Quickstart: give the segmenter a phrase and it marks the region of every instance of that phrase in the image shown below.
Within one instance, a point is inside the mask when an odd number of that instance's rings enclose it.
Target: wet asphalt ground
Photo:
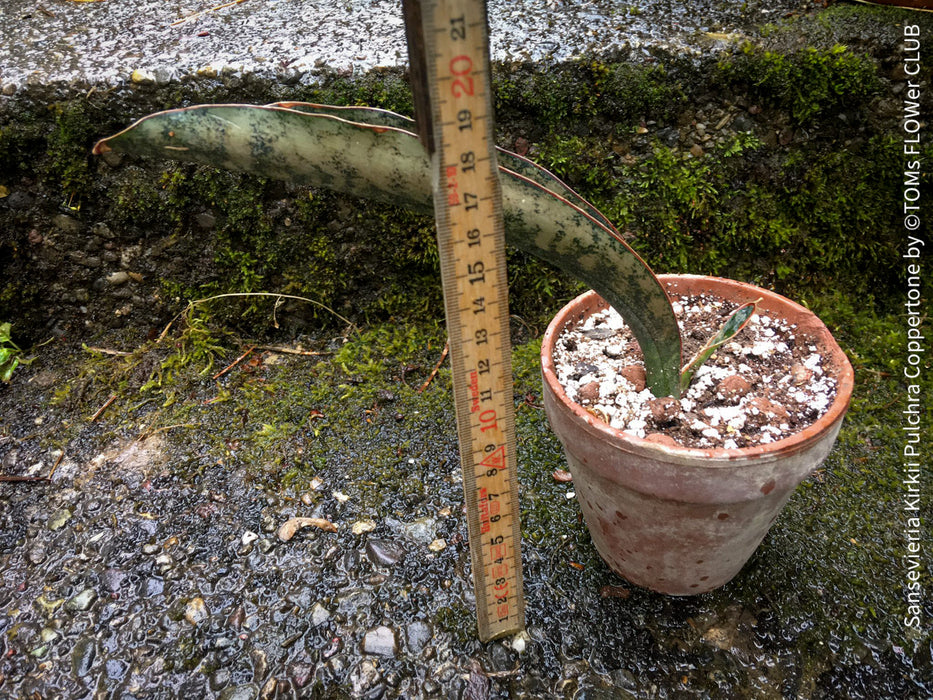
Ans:
[[[49,350],[2,388],[0,455],[5,474],[52,476],[51,481],[0,483],[0,695],[13,698],[190,698],[397,697],[506,698],[926,698],[933,687],[929,639],[906,644],[877,620],[891,614],[876,605],[894,595],[853,599],[839,578],[864,578],[871,589],[894,589],[891,542],[872,548],[876,568],[849,568],[813,513],[859,508],[833,495],[832,476],[852,455],[830,457],[828,482],[814,480],[798,497],[738,579],[719,591],[695,598],[672,598],[637,589],[611,574],[593,550],[569,486],[551,478],[564,460],[538,409],[518,403],[528,625],[526,634],[484,644],[475,639],[472,588],[449,390],[442,372],[431,392],[415,395],[421,379],[397,380],[377,413],[361,396],[334,394],[330,404],[307,404],[307,411],[349,410],[356,424],[295,431],[268,449],[293,456],[324,438],[329,456],[312,479],[283,483],[261,475],[263,454],[239,449],[235,414],[177,425],[155,423],[152,404],[119,418],[55,398],[86,360],[86,352],[73,345]],[[312,82],[319,71],[336,70],[351,75],[407,62],[397,2],[247,0],[216,9],[218,2],[68,1],[6,0],[0,18],[0,87],[5,95],[48,84],[79,84],[85,89],[242,73],[285,83]],[[707,50],[711,35],[740,33],[798,7],[799,2],[698,3],[529,0],[490,3],[493,50],[496,60],[562,61],[592,50],[669,48],[688,54]],[[388,453],[408,478],[390,488],[367,472]],[[278,534],[282,524],[297,516],[325,519],[337,529],[306,528],[285,542]],[[203,406],[217,397],[215,383],[192,378],[184,399]],[[303,359],[284,357],[268,373],[307,370]],[[63,450],[52,447],[58,434],[69,435]],[[232,362],[242,349],[230,347],[222,363]],[[421,359],[429,369],[437,354]]]
[[[223,3],[212,0],[105,0],[98,2],[7,0],[0,15],[0,36],[13,39],[0,44],[0,86],[79,81],[100,88],[132,79],[165,83],[192,75],[249,74],[289,82],[313,80],[316,72],[331,69],[357,75],[375,67],[398,67],[408,62],[399,0],[241,0],[237,3]],[[489,5],[491,48],[494,61],[564,61],[584,53],[628,49],[670,48],[687,53],[701,51],[709,42],[704,33],[742,33],[800,7],[796,0],[735,2],[718,0],[688,3],[654,0],[626,3],[613,0],[493,0]]]

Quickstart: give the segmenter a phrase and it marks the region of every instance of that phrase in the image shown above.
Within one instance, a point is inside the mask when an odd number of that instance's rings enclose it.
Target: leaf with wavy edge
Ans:
[[[721,346],[737,335],[747,324],[757,309],[757,305],[760,299],[742,305],[731,314],[722,327],[694,356],[685,366],[681,373],[680,387],[682,391],[686,391],[696,372],[703,363]]]
[[[399,205],[424,213],[433,213],[431,161],[416,135],[400,125],[411,125],[405,118],[381,110],[298,107],[296,102],[265,106],[233,105],[202,105],[153,114],[95,145],[97,155],[111,149],[137,154],[195,162],[310,185]],[[643,352],[649,389],[657,396],[680,396],[680,334],[667,294],[653,273],[601,214],[549,172],[514,154],[506,154],[500,167],[507,243],[547,261],[593,288],[626,319]],[[354,120],[341,119],[337,114],[353,116]]]
[[[615,233],[620,235],[616,227],[595,207],[584,199],[556,176],[524,157],[497,147],[497,156],[499,165],[534,181],[577,206]],[[416,133],[414,120],[390,111],[367,107],[322,105],[313,103],[291,102],[279,102],[267,106],[292,109],[308,113],[333,116],[348,121],[376,126],[387,126]]]

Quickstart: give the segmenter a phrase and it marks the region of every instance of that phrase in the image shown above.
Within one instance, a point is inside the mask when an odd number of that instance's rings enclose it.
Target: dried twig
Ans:
[[[534,336],[539,335],[536,328],[516,314],[510,314],[510,319],[516,322],[525,328],[528,332]]]
[[[255,350],[303,356],[326,356],[333,355],[333,352],[309,351],[279,346],[255,346]]]
[[[55,471],[59,465],[63,461],[64,455],[64,450],[59,455],[55,463],[46,478],[50,482]]]
[[[46,482],[50,482],[55,471],[64,458],[64,451],[58,457],[55,463],[47,476],[10,476],[0,475],[0,482],[25,483]]]
[[[229,7],[240,4],[247,0],[231,0],[231,1],[200,11],[194,13],[182,19],[173,22],[170,26],[177,26],[199,17],[205,14]]]
[[[89,422],[95,422],[100,416],[117,398],[117,394],[112,394],[109,398],[95,413],[91,418]]]
[[[88,351],[99,353],[107,355],[118,356],[129,356],[133,354],[132,352],[122,351],[92,346],[85,346],[85,349]]]
[[[433,370],[422,386],[418,389],[417,393],[422,393],[429,385],[436,375],[447,356],[449,351],[449,340],[445,345],[440,358]]]
[[[250,346],[247,350],[229,365],[212,376],[212,380],[217,380],[233,368],[253,352],[256,346]]]

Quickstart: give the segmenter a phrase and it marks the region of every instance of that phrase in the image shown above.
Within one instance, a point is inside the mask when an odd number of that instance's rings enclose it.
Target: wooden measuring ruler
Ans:
[[[494,136],[486,11],[484,0],[404,0],[417,119],[422,139],[432,156],[435,207],[472,566],[479,636],[484,641],[524,629],[524,602],[521,563],[520,531],[503,214]]]

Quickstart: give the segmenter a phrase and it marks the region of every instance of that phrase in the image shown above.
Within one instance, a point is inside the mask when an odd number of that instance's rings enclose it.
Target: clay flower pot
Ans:
[[[836,400],[819,420],[795,435],[764,445],[739,449],[675,447],[652,442],[612,428],[569,399],[557,379],[553,357],[554,345],[564,328],[606,308],[606,304],[594,291],[582,294],[561,310],[551,323],[543,339],[541,351],[545,407],[551,425],[565,448],[576,492],[588,528],[599,553],[614,571],[636,585],[671,595],[701,594],[730,581],[750,558],[798,484],[817,468],[833,447],[854,386],[851,365],[822,322],[810,311],[775,293],[740,282],[711,277],[663,275],[658,278],[675,293],[709,293],[741,304],[761,298],[758,312],[785,319],[797,326],[797,336],[817,345],[823,357],[823,371],[837,380]]]

